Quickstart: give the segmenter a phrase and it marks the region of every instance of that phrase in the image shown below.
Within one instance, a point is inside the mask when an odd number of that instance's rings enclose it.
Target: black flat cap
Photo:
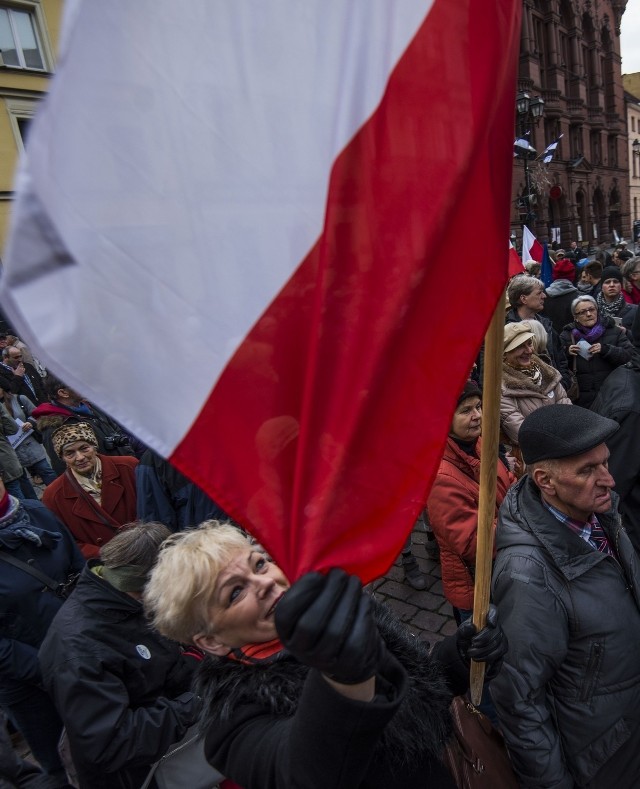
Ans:
[[[525,463],[529,464],[542,460],[570,457],[584,453],[606,441],[619,429],[618,423],[584,408],[573,405],[554,404],[540,407],[525,418],[520,428],[518,439]]]

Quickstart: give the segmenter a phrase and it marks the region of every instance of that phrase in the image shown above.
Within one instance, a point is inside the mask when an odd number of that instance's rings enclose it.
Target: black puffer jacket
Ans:
[[[55,618],[39,653],[44,685],[54,702],[67,730],[71,751],[82,789],[137,789],[142,783],[152,764],[163,755],[171,744],[181,739],[198,714],[199,702],[189,690],[195,661],[185,657],[178,645],[162,637],[149,627],[140,602],[116,589],[97,575],[87,565],[74,592]]]
[[[586,785],[591,789],[638,789],[640,773],[640,563],[628,537],[615,508],[597,517],[617,553],[618,560],[595,550],[551,514],[541,503],[539,491],[527,474],[508,493],[500,509],[496,538],[497,552],[493,575],[493,601],[498,607],[501,623],[509,641],[509,650],[501,671],[491,684],[491,693],[521,786],[542,789],[572,789]]]
[[[626,333],[616,326],[611,318],[604,319],[605,333],[596,341],[602,345],[602,352],[594,355],[589,361],[579,356],[574,357],[568,353],[569,346],[576,343],[572,335],[572,331],[576,326],[575,322],[567,325],[561,335],[561,340],[572,371],[575,357],[575,368],[580,392],[575,404],[589,409],[595,399],[602,384],[613,370],[631,360],[634,353],[634,349]]]
[[[376,606],[377,622],[390,654],[379,668],[376,699],[369,703],[350,701],[330,687],[318,672],[299,663],[285,652],[269,662],[250,666],[226,660],[206,659],[198,677],[198,690],[205,698],[205,752],[214,766],[245,789],[285,789],[316,786],[337,789],[418,789],[454,789],[451,777],[438,758],[449,731],[448,709],[453,693],[462,693],[468,687],[468,671],[457,654],[455,635],[439,643],[430,657],[426,645],[411,635],[387,608]]]

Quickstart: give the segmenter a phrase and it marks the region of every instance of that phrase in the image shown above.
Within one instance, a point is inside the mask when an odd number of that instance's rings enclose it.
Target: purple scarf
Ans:
[[[570,332],[575,343],[582,338],[592,344],[604,334],[606,328],[599,320],[591,329],[587,329],[576,323],[574,329]]]

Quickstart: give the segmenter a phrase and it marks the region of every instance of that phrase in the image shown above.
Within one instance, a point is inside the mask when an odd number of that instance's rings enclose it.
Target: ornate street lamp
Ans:
[[[516,107],[520,128],[520,134],[524,139],[529,134],[531,125],[537,125],[544,112],[544,100],[540,97],[532,97],[525,91],[520,91],[516,97]],[[525,186],[526,192],[524,199],[526,203],[526,217],[525,222],[528,227],[535,221],[536,217],[535,213],[532,209],[532,192],[528,162],[530,158],[535,158],[538,153],[530,146],[526,151],[516,145],[516,155],[523,159],[524,163]]]

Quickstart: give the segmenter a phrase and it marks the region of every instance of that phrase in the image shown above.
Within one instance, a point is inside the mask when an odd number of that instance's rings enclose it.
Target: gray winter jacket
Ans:
[[[0,470],[4,471],[5,481],[9,482],[20,477],[23,473],[23,469],[14,450],[9,443],[7,436],[15,434],[18,430],[18,426],[12,416],[10,416],[4,406],[0,402]]]
[[[640,563],[617,513],[617,496],[611,511],[597,517],[615,550],[619,561],[597,551],[552,515],[541,503],[539,491],[527,474],[508,493],[500,509],[497,531],[497,554],[493,576],[493,596],[510,647],[500,674],[492,681],[491,692],[521,787],[564,789],[587,786],[593,789],[630,789],[640,786]]]
[[[46,460],[47,456],[44,448],[31,433],[15,448],[15,452],[19,460],[23,467],[27,468],[41,460]],[[11,416],[15,419],[19,419],[23,422],[29,422],[34,426],[35,420],[28,419],[35,408],[33,403],[23,395],[13,395],[11,403]]]

